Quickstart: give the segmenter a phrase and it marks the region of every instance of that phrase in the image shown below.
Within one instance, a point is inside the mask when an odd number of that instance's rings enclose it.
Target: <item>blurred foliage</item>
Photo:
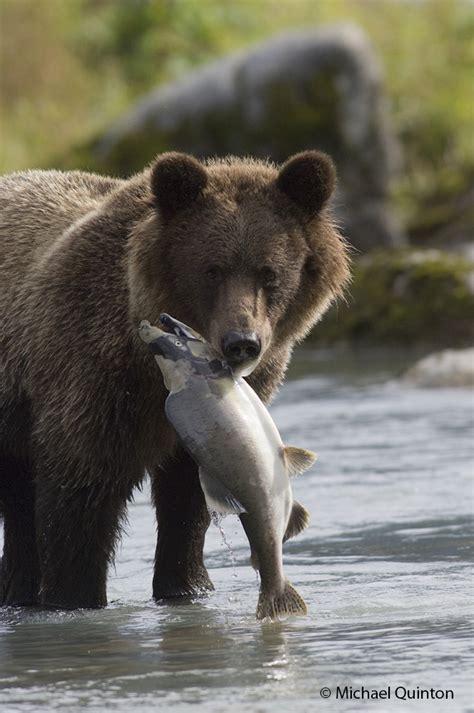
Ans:
[[[255,0],[0,0],[0,114],[1,128],[0,172],[6,172],[27,167],[52,166],[59,157],[103,130],[137,98],[156,85],[174,79],[207,60],[250,45],[279,31],[308,27],[341,20],[356,22],[367,32],[384,66],[387,90],[394,127],[404,147],[405,162],[395,186],[395,196],[403,216],[420,236],[446,221],[452,211],[451,197],[464,192],[474,176],[473,105],[474,33],[474,6],[467,0]]]
[[[454,347],[471,346],[474,339],[474,322],[472,318],[474,311],[474,263],[469,259],[460,255],[437,250],[404,249],[397,251],[375,251],[354,262],[353,283],[346,304],[338,304],[330,310],[320,325],[315,328],[310,338],[324,344],[383,345]]]

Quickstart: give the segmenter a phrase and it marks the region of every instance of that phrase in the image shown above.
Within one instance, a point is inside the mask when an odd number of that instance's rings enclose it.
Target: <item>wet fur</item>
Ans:
[[[209,162],[206,166],[171,153],[140,174],[124,181],[76,172],[67,173],[35,171],[11,175],[0,180],[0,490],[5,516],[5,545],[3,563],[3,603],[69,607],[106,605],[106,574],[133,489],[141,483],[148,468],[159,525],[153,591],[155,598],[176,596],[212,588],[202,561],[202,547],[209,520],[194,464],[176,446],[175,436],[164,418],[163,406],[166,395],[159,372],[136,332],[141,318],[156,322],[161,311],[169,312],[215,341],[236,323],[266,328],[265,354],[249,381],[263,399],[268,401],[281,383],[294,342],[302,338],[348,282],[347,254],[325,204],[314,214],[278,188],[276,167],[244,158]],[[278,284],[270,289],[259,282],[261,265],[270,265],[278,276]],[[169,191],[159,162],[175,163],[168,171]],[[181,184],[186,186],[180,202],[170,198]],[[208,272],[218,260],[220,271],[217,280]]]

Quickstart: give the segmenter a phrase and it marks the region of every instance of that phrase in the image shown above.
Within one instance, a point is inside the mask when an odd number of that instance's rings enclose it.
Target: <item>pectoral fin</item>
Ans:
[[[288,446],[283,447],[283,458],[290,476],[295,476],[307,470],[317,459],[317,455],[310,450]]]
[[[298,534],[308,526],[310,517],[308,512],[298,501],[293,501],[293,505],[287,527],[283,540],[285,542]]]
[[[210,510],[222,514],[234,513],[239,514],[246,512],[245,508],[219,480],[209,475],[200,466],[199,471],[199,476],[202,489],[204,493],[207,505]]]

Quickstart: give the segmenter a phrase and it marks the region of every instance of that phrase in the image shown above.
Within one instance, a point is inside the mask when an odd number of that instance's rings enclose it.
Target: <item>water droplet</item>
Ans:
[[[233,570],[232,575],[233,578],[237,578],[238,576],[236,572],[236,560],[234,552],[231,546],[226,537],[222,524],[223,516],[213,511],[211,514],[211,520],[215,526],[216,526],[220,533],[223,545],[227,548],[230,554],[232,570]]]

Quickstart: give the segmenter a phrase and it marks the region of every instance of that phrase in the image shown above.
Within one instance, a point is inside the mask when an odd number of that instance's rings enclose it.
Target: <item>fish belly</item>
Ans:
[[[268,431],[253,403],[235,382],[224,380],[219,384],[202,379],[190,379],[186,388],[168,397],[166,404],[166,414],[186,449],[208,476],[219,478],[248,511],[244,501],[277,497],[288,488],[288,481],[281,455],[281,439]]]

